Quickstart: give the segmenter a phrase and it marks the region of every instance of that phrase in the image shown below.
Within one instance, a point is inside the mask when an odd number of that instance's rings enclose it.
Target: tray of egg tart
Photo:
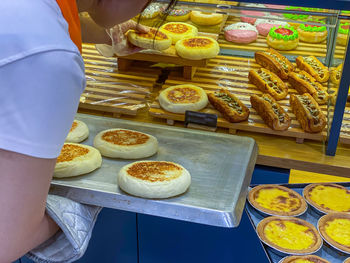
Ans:
[[[338,263],[348,262],[350,257],[350,182],[348,183],[325,183],[303,184],[287,184],[279,185],[275,184],[257,185],[252,185],[249,190],[246,207],[246,211],[251,222],[269,258],[270,262],[279,263],[315,262],[322,263]]]

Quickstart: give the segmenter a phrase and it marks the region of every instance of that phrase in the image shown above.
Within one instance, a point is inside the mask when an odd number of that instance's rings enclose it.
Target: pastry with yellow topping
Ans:
[[[346,259],[345,259],[343,263],[350,263],[350,257]]]
[[[319,183],[317,184],[311,184],[305,187],[303,194],[307,202],[313,206],[317,209],[325,213],[336,212],[350,212],[350,191],[344,187],[340,185],[334,184],[323,184]]]
[[[324,240],[332,246],[343,252],[350,254],[350,214],[344,213],[331,213],[324,216],[319,219],[318,226],[320,232]]]
[[[213,58],[217,56],[220,52],[220,48],[218,43],[215,39],[208,37],[199,36],[197,37],[193,37],[185,38],[180,40],[175,44],[175,48],[178,55],[183,58],[193,60],[197,60]]]
[[[330,263],[329,261],[315,255],[307,255],[305,256],[290,256],[283,259],[281,263]]]
[[[248,200],[253,207],[262,212],[271,215],[290,216],[294,216],[299,215],[305,212],[307,208],[307,205],[303,198],[296,192],[288,188],[282,186],[276,185],[260,185],[253,188],[250,192],[248,196]]]
[[[272,216],[264,219],[258,224],[257,229],[258,235],[261,240],[266,244],[275,249],[284,253],[291,254],[296,254],[300,255],[309,254],[316,252],[322,245],[322,240],[318,232],[314,226],[308,222],[304,220],[298,218],[292,217],[280,217]]]

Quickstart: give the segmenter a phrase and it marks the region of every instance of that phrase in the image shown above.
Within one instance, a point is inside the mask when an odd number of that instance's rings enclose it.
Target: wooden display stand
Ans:
[[[177,55],[173,44],[170,48],[162,52],[149,50],[122,57],[118,57],[118,70],[123,71],[129,71],[132,67],[134,61],[143,61],[159,63],[172,64],[176,65],[183,66],[182,76],[184,79],[191,80],[195,73],[197,67],[204,67],[208,64],[208,59],[198,60],[191,60],[182,58]],[[221,31],[227,20],[227,16],[224,16],[222,23],[212,26],[199,26],[189,21],[185,22],[194,25],[198,28],[199,33],[197,35],[202,36],[210,37],[216,40],[218,40]],[[160,25],[161,23],[158,18],[154,19],[148,19],[149,21],[141,19],[139,22],[148,26]]]
[[[99,112],[108,113],[115,117],[119,117],[122,115],[136,115],[139,111],[147,106],[147,98],[151,93],[158,76],[157,74],[149,74],[142,72],[122,74],[116,70],[117,64],[115,58],[107,58],[100,55],[95,48],[94,45],[84,44],[83,47],[83,56],[85,64],[85,71],[87,83],[86,87],[80,99],[79,109],[87,110],[91,110]]]

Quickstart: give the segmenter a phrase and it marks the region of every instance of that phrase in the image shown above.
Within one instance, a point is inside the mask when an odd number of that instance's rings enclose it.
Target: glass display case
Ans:
[[[242,130],[279,136],[295,138],[298,143],[302,143],[306,138],[324,143],[324,152],[328,155],[335,155],[338,142],[345,144],[350,144],[350,106],[347,102],[348,90],[348,82],[346,76],[342,77],[342,73],[346,55],[350,20],[349,12],[329,8],[346,7],[338,2],[322,2],[323,8],[318,4],[310,1],[309,7],[288,6],[280,1],[276,4],[252,3],[225,1],[204,0],[202,1],[184,1],[178,2],[173,11],[167,13],[164,6],[167,1],[158,1],[134,19],[140,23],[158,28],[170,21],[182,22],[197,27],[199,36],[208,36],[217,40],[220,46],[220,54],[216,58],[205,61],[189,61],[169,59],[150,53],[148,58],[135,56],[130,59],[177,64],[185,67],[181,75],[170,73],[164,84],[164,88],[178,84],[189,83],[201,86],[208,92],[220,88],[224,88],[239,98],[250,109],[250,115],[247,121],[233,123],[226,119],[210,106],[206,107],[202,112],[218,114],[218,127],[228,128],[231,133]],[[265,65],[255,59],[256,53],[266,53],[271,48],[275,49],[280,54],[288,59],[294,66],[294,81],[292,76],[283,76],[282,80],[288,89],[288,95],[282,99],[278,98],[278,102],[291,118],[290,128],[282,131],[270,127],[262,118],[262,114],[251,106],[250,97],[262,93],[248,76],[251,70],[258,70]],[[317,111],[321,111],[325,117],[326,122],[321,129],[308,129],[301,119],[293,112],[290,101],[291,95],[300,95],[305,93],[310,93],[317,103]],[[175,115],[165,111],[156,100],[150,107],[150,115],[160,118],[165,118],[170,124],[176,121],[184,121],[184,116]],[[320,70],[319,66],[326,76],[322,79],[316,78],[315,71]],[[297,76],[305,78],[304,71],[313,78],[303,83]],[[176,51],[168,49],[162,55],[176,56]],[[313,111],[315,124],[319,126],[317,114]]]

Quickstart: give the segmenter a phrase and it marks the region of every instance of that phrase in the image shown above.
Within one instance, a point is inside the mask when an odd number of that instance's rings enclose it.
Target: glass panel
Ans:
[[[141,23],[151,26],[159,26],[169,21],[182,21],[198,28],[199,34],[216,38],[220,46],[220,56],[209,61],[206,67],[198,68],[191,82],[206,88],[206,92],[221,88],[225,88],[238,97],[250,110],[250,116],[248,122],[242,124],[239,129],[297,138],[311,139],[325,142],[329,134],[329,130],[333,117],[334,105],[338,88],[338,84],[347,43],[350,12],[342,12],[335,10],[278,5],[258,4],[213,0],[185,0],[178,3],[174,10],[166,17],[162,15],[162,6],[156,16],[151,19],[147,12],[137,19]],[[255,62],[255,52],[265,52],[271,46],[295,65],[295,73],[303,69],[313,76],[313,81],[307,80],[304,88],[300,81],[292,85],[288,76],[284,76],[283,82],[289,89],[289,95],[277,101],[291,117],[291,127],[286,131],[279,131],[273,130],[267,126],[257,112],[251,106],[250,99],[251,95],[262,95],[261,90],[249,80],[249,72],[261,68],[261,64]],[[309,92],[319,105],[320,109],[327,118],[326,127],[320,132],[307,131],[293,113],[290,103],[290,94],[296,94]],[[350,121],[350,106],[347,104],[341,136],[350,135],[346,130],[347,121]],[[309,60],[304,66],[296,66],[297,57]],[[324,75],[330,74],[330,78],[319,76],[322,69]],[[155,5],[165,6],[163,1],[159,1]],[[213,109],[207,109],[208,113],[218,113]],[[317,60],[312,63],[314,56]],[[319,122],[314,117],[313,121]]]

